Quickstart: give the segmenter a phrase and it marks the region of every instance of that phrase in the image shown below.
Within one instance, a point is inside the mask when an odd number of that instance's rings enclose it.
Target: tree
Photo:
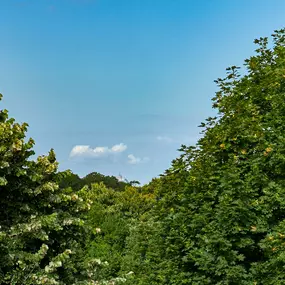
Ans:
[[[89,187],[93,184],[99,183],[103,182],[104,183],[106,187],[111,188],[118,191],[123,191],[125,187],[125,186],[129,185],[126,182],[120,181],[114,176],[106,176],[97,172],[93,172],[89,174],[82,178],[81,178],[77,175],[70,172],[70,176],[63,176],[61,180],[60,181],[60,186],[63,188],[71,187],[73,189],[77,191],[81,189],[85,186],[89,186]]]
[[[111,188],[118,191],[123,191],[126,185],[127,185],[125,182],[119,181],[116,177],[112,176],[106,176],[101,174],[97,172],[92,172],[84,177],[82,180],[85,186],[86,185],[91,186],[91,184],[103,182],[106,186],[106,187]]]
[[[136,180],[133,180],[129,182],[129,185],[132,186],[139,186],[140,184],[140,182]]]
[[[105,266],[101,267],[96,273],[99,279],[105,279],[109,280],[115,278],[125,275],[132,271],[133,265],[127,266],[123,266],[124,261],[123,259],[126,253],[126,241],[129,235],[130,229],[133,225],[138,223],[138,219],[152,208],[155,201],[152,194],[141,193],[138,188],[131,186],[127,186],[124,191],[119,191],[106,187],[102,182],[99,184],[92,184],[90,188],[85,187],[85,192],[86,198],[92,201],[91,208],[86,218],[86,223],[92,230],[93,234],[87,242],[88,252],[88,258],[92,259],[99,258]]]
[[[83,188],[84,184],[82,181],[82,180],[78,175],[73,173],[70,170],[69,175],[62,175],[61,180],[60,178],[59,184],[60,188],[67,188],[69,187],[74,190],[77,191]],[[66,171],[62,173],[66,173]]]
[[[284,284],[285,246],[285,136],[285,28],[272,34],[273,47],[269,49],[267,37],[254,40],[257,45],[256,54],[245,61],[247,73],[241,76],[239,68],[235,66],[228,68],[226,78],[216,80],[219,90],[213,100],[213,106],[219,112],[215,118],[209,118],[201,124],[203,136],[195,147],[181,146],[182,155],[174,160],[172,166],[162,177],[158,192],[159,200],[153,212],[160,224],[158,237],[163,239],[164,245],[156,262],[160,262],[156,269],[156,274],[162,276],[160,284]]]
[[[21,125],[11,118],[9,119],[7,110],[1,110],[0,115],[0,257],[0,284],[82,284],[87,284],[92,278],[92,272],[84,262],[83,257],[85,235],[84,222],[80,217],[81,213],[87,210],[91,206],[85,200],[70,190],[66,192],[60,189],[57,182],[60,178],[57,169],[58,164],[52,149],[47,156],[41,156],[34,160],[29,159],[34,153],[33,149],[34,142],[31,138],[25,142],[25,135],[28,125],[25,123]],[[61,176],[66,174],[61,172]]]

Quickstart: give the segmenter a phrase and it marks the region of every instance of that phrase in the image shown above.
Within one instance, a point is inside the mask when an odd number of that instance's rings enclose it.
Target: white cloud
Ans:
[[[107,146],[102,147],[100,146],[93,148],[88,145],[77,145],[73,147],[70,153],[70,157],[98,157],[107,156],[113,154],[120,153],[126,150],[127,148],[127,146],[125,144],[121,143],[116,145],[115,145],[110,148],[106,147]]]
[[[122,152],[126,150],[127,148],[127,146],[125,144],[121,143],[117,145],[115,145],[111,148],[112,152]]]
[[[157,136],[157,140],[166,142],[170,143],[173,142],[173,139],[167,136]]]
[[[85,145],[86,146],[82,145],[78,145],[74,147],[73,148],[71,151],[70,156],[82,155],[83,154],[89,151],[90,149],[90,147]]]
[[[150,160],[148,159],[150,158],[146,157],[142,158],[136,157],[132,154],[129,154],[128,157],[128,163],[131,164],[135,164],[144,163]]]

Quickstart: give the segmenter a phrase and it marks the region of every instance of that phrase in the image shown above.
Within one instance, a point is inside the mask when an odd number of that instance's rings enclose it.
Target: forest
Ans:
[[[58,171],[58,163],[53,149],[45,156],[34,157],[34,140],[26,137],[28,124],[20,124],[10,117],[7,110],[0,111],[0,284],[23,285],[45,284],[49,285],[96,284],[176,285],[191,284],[199,285],[210,284],[229,285],[285,284],[285,70],[285,28],[274,32],[270,38],[255,39],[256,53],[245,60],[243,68],[232,66],[226,69],[226,77],[215,80],[218,89],[212,100],[217,115],[206,119],[200,126],[202,136],[195,146],[181,145],[179,156],[173,160],[170,168],[147,184],[141,186],[136,182],[120,181],[115,177],[93,172],[82,178],[71,171]]]

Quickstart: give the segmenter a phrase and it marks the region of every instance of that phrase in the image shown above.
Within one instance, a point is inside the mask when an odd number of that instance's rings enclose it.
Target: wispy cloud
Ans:
[[[173,139],[167,136],[157,136],[156,139],[160,141],[164,141],[165,142],[170,143],[174,141]]]
[[[88,145],[77,145],[73,147],[70,153],[70,157],[89,157],[94,158],[107,156],[117,154],[123,152],[127,149],[127,145],[121,143],[116,145],[115,145],[110,148],[105,146],[98,146],[94,148],[93,148]]]
[[[129,154],[128,157],[128,163],[131,164],[137,164],[144,163],[149,161],[149,158],[147,157],[142,158],[138,157],[136,157],[132,154]]]

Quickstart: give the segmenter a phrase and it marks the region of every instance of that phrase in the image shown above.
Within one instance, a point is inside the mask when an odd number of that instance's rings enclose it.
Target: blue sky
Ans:
[[[216,90],[213,80],[225,75],[225,68],[231,65],[242,65],[244,59],[253,54],[254,48],[253,41],[255,37],[268,36],[275,30],[285,26],[285,0],[196,0],[4,0],[0,0],[0,34],[1,38],[0,53],[0,91],[5,96],[0,108],[7,108],[12,116],[21,122],[28,122],[30,126],[28,134],[36,140],[36,155],[46,154],[51,147],[55,149],[61,170],[70,169],[81,176],[97,171],[107,175],[121,174],[130,180],[136,179],[144,183],[157,176],[170,166],[171,160],[178,156],[177,150],[182,143],[194,145],[199,135],[198,124],[213,113],[211,100]]]

